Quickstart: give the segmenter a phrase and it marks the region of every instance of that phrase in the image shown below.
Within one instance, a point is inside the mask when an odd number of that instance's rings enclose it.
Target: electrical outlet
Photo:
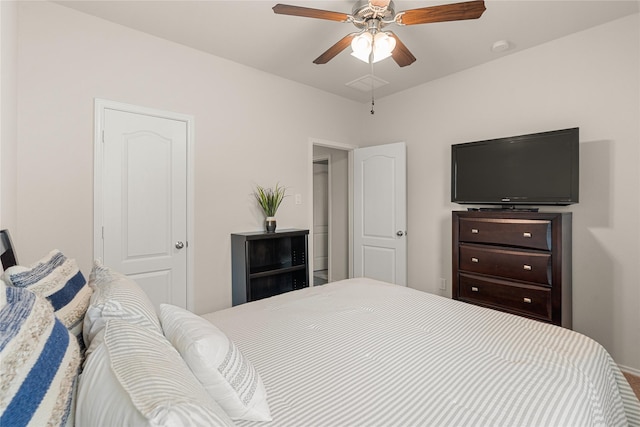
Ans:
[[[442,290],[446,290],[446,279],[444,278],[440,278],[439,281],[439,289]]]
[[[302,198],[301,194],[295,194],[294,199],[295,197],[295,204],[297,205],[301,205],[302,203]]]

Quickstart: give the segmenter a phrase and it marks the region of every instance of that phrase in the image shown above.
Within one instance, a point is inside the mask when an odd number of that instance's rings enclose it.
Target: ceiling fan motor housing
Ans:
[[[395,16],[395,8],[394,4],[391,0],[387,6],[381,7],[373,5],[369,0],[358,0],[355,4],[352,10],[353,24],[360,29],[370,29],[371,25],[369,22],[376,21],[380,24],[376,26],[378,30],[388,24],[394,22]]]

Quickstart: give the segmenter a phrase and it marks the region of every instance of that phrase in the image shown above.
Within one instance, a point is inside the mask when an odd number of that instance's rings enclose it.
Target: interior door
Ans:
[[[405,286],[407,273],[406,216],[406,148],[404,142],[354,149],[354,220],[354,277],[368,277]]]
[[[167,303],[187,308],[187,153],[188,129],[186,121],[135,112],[105,108],[103,120],[103,185],[103,260],[104,264],[131,277],[143,288],[154,304]]]

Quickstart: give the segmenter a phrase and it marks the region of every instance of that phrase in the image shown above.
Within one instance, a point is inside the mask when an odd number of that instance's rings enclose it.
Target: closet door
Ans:
[[[187,157],[188,123],[182,120],[105,107],[103,119],[102,168],[102,244],[104,264],[131,277],[143,288],[154,304],[168,303],[187,308]]]
[[[407,267],[406,220],[406,148],[404,143],[395,143],[358,149],[354,150],[354,277],[367,277],[406,286]]]

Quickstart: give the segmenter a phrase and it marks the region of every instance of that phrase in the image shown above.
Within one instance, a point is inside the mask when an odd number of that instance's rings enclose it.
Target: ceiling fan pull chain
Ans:
[[[373,62],[371,62],[371,110],[370,112],[372,115],[375,114],[374,107],[375,103],[374,98],[374,72],[373,68],[374,68]]]

